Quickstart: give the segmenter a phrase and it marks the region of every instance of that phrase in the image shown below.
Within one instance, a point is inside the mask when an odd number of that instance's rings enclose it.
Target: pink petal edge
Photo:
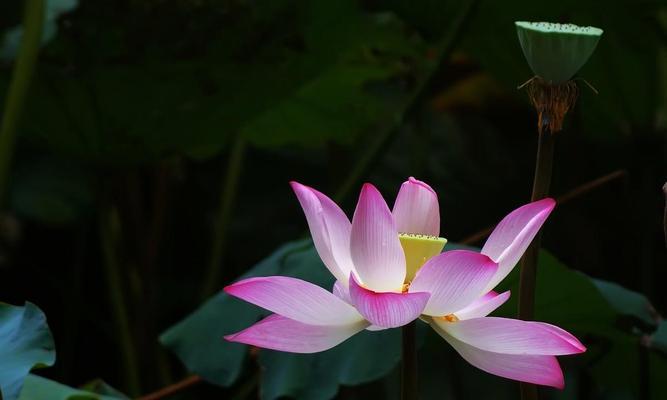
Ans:
[[[396,199],[392,212],[396,225],[398,231],[402,233],[419,234],[439,237],[440,229],[440,218],[438,197],[434,190],[427,184],[412,177],[402,184]]]
[[[503,354],[482,350],[458,340],[450,335],[436,324],[430,323],[434,330],[449,343],[470,364],[488,373],[510,379],[563,389],[565,384],[563,374],[559,364],[555,356],[543,355]]]
[[[480,252],[487,255],[499,264],[499,269],[496,275],[487,286],[487,290],[491,290],[507,276],[515,266],[556,205],[555,199],[546,198],[522,206],[513,211],[501,220],[489,237]]]
[[[402,326],[418,318],[422,312],[429,298],[429,293],[396,293],[392,292],[384,293],[379,293],[366,289],[359,285],[354,276],[351,275],[349,285],[351,299],[359,312],[370,322],[378,327],[393,328]]]
[[[332,326],[310,325],[295,321],[280,315],[273,314],[240,332],[223,337],[229,341],[280,351],[296,353],[314,353],[324,351],[336,346],[368,326],[367,321],[360,321],[352,324]]]
[[[346,282],[353,267],[350,252],[350,240],[351,224],[347,216],[330,198],[318,191],[305,185],[292,181],[290,184],[305,214],[314,244],[324,264],[337,279]]]
[[[573,336],[567,332],[550,324],[495,317],[483,317],[470,319],[452,323],[444,321],[435,321],[436,324],[454,338],[466,344],[485,351],[504,354],[541,355],[566,355],[582,353],[587,349]]]
[[[283,316],[306,324],[317,325],[341,325],[359,321],[363,319],[359,313],[350,305],[326,290],[309,282],[295,278],[282,276],[272,276],[268,277],[258,277],[242,280],[226,287],[224,291],[229,294]]]
[[[466,307],[454,313],[459,320],[463,320],[484,317],[494,311],[508,300],[511,294],[509,290],[500,294],[494,291],[491,291],[476,300]]]

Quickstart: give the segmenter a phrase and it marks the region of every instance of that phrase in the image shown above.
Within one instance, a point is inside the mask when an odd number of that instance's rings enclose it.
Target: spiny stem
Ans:
[[[0,204],[3,200],[5,193],[18,125],[31,79],[37,59],[41,41],[45,4],[44,0],[26,0],[25,4],[23,24],[23,33],[17,59],[13,69],[12,75],[0,128]]]
[[[524,320],[533,320],[536,279],[536,273],[541,237],[539,233],[528,248],[521,262],[519,295],[518,318]],[[548,129],[540,129],[539,135],[536,166],[533,184],[533,189],[531,197],[531,201],[539,200],[548,196],[550,186],[552,171],[554,147],[554,136]],[[535,400],[538,398],[537,393],[537,387],[531,384],[521,383],[521,396],[523,400]]]
[[[402,376],[401,387],[401,400],[414,400],[418,399],[418,392],[417,377],[418,373],[416,339],[416,321],[414,321],[402,327],[402,359],[401,372]]]
[[[130,395],[140,394],[140,383],[137,360],[126,307],[120,269],[116,254],[116,246],[115,233],[119,230],[114,228],[115,217],[113,208],[103,207],[99,220],[100,237],[110,302],[111,302],[114,324],[117,330],[117,336],[123,359],[123,369],[125,373],[125,381],[127,389]]]
[[[205,275],[204,284],[201,294],[203,299],[206,299],[216,291],[220,283],[221,273],[221,264],[227,247],[226,238],[231,215],[237,192],[238,181],[242,170],[242,166],[246,148],[246,139],[239,135],[235,140],[226,167],[226,172],[221,188],[220,201],[217,218],[215,224],[210,257],[207,271]]]

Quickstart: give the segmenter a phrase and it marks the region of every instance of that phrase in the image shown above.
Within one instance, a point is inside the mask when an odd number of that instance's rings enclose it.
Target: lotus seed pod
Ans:
[[[542,22],[532,22],[518,21],[514,23],[517,28],[518,37],[524,54],[533,72],[548,83],[557,84],[570,80],[586,62],[593,52],[604,30],[593,27],[581,27],[576,25]]]

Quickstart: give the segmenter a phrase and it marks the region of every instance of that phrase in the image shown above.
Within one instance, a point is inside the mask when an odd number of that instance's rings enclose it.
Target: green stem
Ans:
[[[117,224],[117,218],[114,218],[113,208],[105,212],[101,212],[99,225],[101,245],[104,259],[104,263],[108,289],[108,293],[112,308],[113,317],[117,331],[117,337],[123,359],[123,368],[125,375],[125,385],[130,395],[136,395],[140,393],[140,383],[137,360],[127,312],[123,295],[123,289],[120,268],[116,255],[116,242],[114,233],[118,231],[114,226],[114,220]]]
[[[518,315],[519,319],[528,320],[533,319],[536,281],[536,272],[541,238],[541,234],[538,234],[526,251],[521,262],[520,278]],[[531,197],[531,202],[548,197],[552,172],[555,136],[546,129],[540,129],[539,135],[536,166],[533,184],[533,189]],[[534,400],[538,398],[536,385],[521,383],[521,398],[524,400]]]
[[[221,188],[219,209],[214,228],[212,248],[207,271],[205,275],[204,285],[201,293],[204,300],[210,297],[217,289],[220,283],[221,275],[221,265],[227,246],[226,239],[232,209],[236,198],[238,182],[241,173],[243,161],[247,144],[245,138],[239,135],[235,140],[226,167],[226,173]]]
[[[44,0],[25,0],[23,27],[23,34],[16,62],[13,69],[12,75],[0,128],[0,204],[4,198],[13,152],[18,125],[31,79],[36,63],[41,42],[45,4]]]
[[[666,182],[662,189],[665,197],[665,204],[663,220],[663,225],[664,235],[665,245],[667,248],[667,184]]]
[[[402,358],[401,373],[402,377],[401,386],[401,400],[414,400],[418,399],[418,387],[417,383],[418,377],[417,354],[416,341],[416,321],[414,321],[402,327]]]

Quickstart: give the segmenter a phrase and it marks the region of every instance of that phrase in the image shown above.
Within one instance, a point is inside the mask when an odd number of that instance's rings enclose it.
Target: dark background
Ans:
[[[104,0],[82,3],[54,19],[55,35],[43,46],[22,117],[0,227],[0,292],[3,301],[19,304],[28,299],[43,308],[57,343],[58,363],[43,374],[73,387],[98,377],[126,391],[110,292],[121,290],[139,362],[142,394],[183,378],[185,371],[175,356],[160,347],[155,337],[191,312],[209,295],[203,287],[221,289],[285,242],[306,236],[307,224],[287,182],[295,179],[336,197],[350,214],[362,181],[374,182],[391,205],[400,184],[410,175],[429,182],[440,195],[443,236],[456,243],[498,222],[506,213],[529,200],[537,139],[535,114],[518,85],[532,76],[516,39],[513,20],[546,20],[597,26],[606,30],[595,53],[579,74],[600,92],[597,96],[580,81],[581,95],[557,138],[552,194],[560,197],[597,178],[613,174],[607,182],[568,199],[556,209],[545,228],[543,246],[570,268],[644,294],[659,312],[667,312],[664,283],[667,279],[663,221],[665,171],[666,30],[664,2],[644,1],[392,1]],[[614,392],[594,381],[578,392],[582,398],[642,398],[657,382],[639,378],[638,385]],[[217,398],[237,393],[241,381],[224,390],[206,383],[182,394],[182,398]],[[21,23],[22,2],[1,2],[0,33]],[[10,56],[0,64],[0,105],[5,95],[13,64]],[[341,390],[341,399],[376,393],[372,383]],[[108,267],[110,253],[120,277],[120,287],[109,289]],[[577,307],[577,298],[562,307]],[[246,374],[258,367],[248,362]],[[252,386],[247,398],[258,396]]]

